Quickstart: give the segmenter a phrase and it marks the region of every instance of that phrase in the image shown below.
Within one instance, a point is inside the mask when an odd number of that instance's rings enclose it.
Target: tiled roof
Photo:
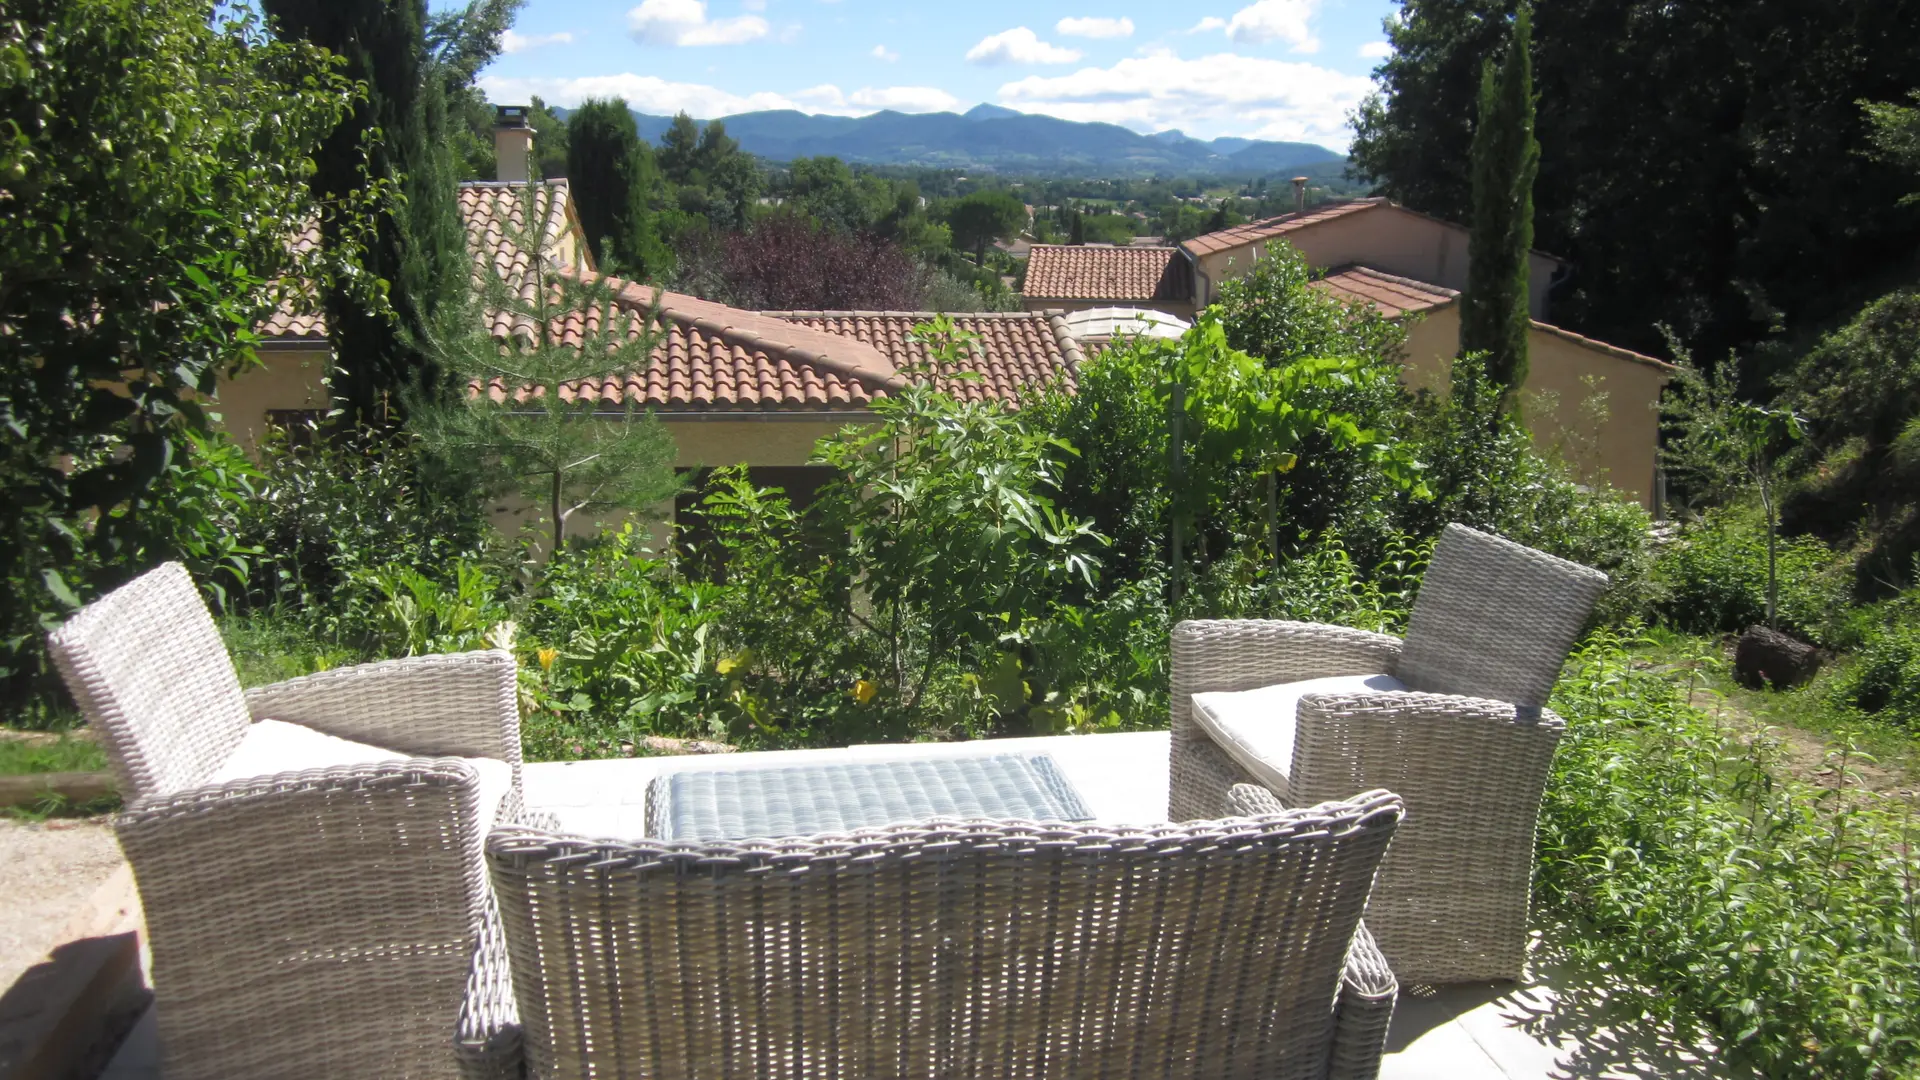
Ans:
[[[618,296],[612,316],[624,321],[628,341],[641,336],[657,301],[663,334],[647,370],[615,379],[581,381],[563,392],[564,396],[587,395],[612,408],[629,403],[666,412],[855,410],[906,386],[901,369],[924,367],[929,360],[925,346],[908,340],[914,326],[936,317],[930,312],[753,312],[608,277]],[[1070,386],[1082,354],[1057,315],[1022,313],[955,314],[955,325],[978,336],[977,379],[961,378],[958,370],[935,373],[936,384],[964,400],[994,400],[1018,407],[1024,391],[1040,383],[1063,380]],[[523,299],[534,286],[526,270],[529,256],[507,240],[504,222],[521,220],[524,185],[480,183],[461,185],[460,206],[477,274],[486,266],[522,287]],[[564,182],[536,185],[536,213],[546,218],[549,244],[570,227]],[[325,340],[324,319],[281,312],[262,331],[285,340]],[[559,341],[577,344],[607,316],[602,310],[577,310],[559,317],[550,328]],[[515,327],[506,313],[488,315],[493,337],[527,336],[528,326]],[[507,388],[496,383],[488,391],[503,401]]]
[[[914,327],[935,317],[931,312],[750,312],[680,294],[659,292],[658,303],[664,334],[647,370],[616,379],[584,380],[563,392],[569,400],[584,393],[612,409],[629,403],[663,412],[786,411],[836,411],[860,408],[905,386],[905,379],[931,362],[924,344],[908,340]],[[1002,402],[1017,407],[1028,389],[1062,379],[1070,387],[1081,355],[1058,315],[1019,312],[952,315],[957,327],[978,336],[976,363],[935,373],[935,384],[963,400]],[[626,319],[629,341],[639,336],[657,295],[651,287],[608,279],[619,291],[618,317]],[[568,313],[553,329],[560,340],[578,343],[586,330],[598,329],[601,312]],[[488,391],[504,401],[505,387],[496,382]]]
[[[1387,273],[1363,266],[1349,266],[1332,271],[1310,283],[1312,287],[1344,300],[1355,300],[1367,303],[1389,319],[1426,311],[1453,304],[1460,296],[1456,290]]]
[[[629,404],[664,411],[834,410],[860,407],[905,385],[886,356],[864,342],[799,326],[767,316],[608,277],[607,283],[617,289],[616,317],[625,320],[628,341],[640,337],[657,301],[662,335],[647,369],[618,378],[584,380],[562,391],[567,399],[586,394],[610,408]],[[593,310],[567,313],[552,329],[559,340],[578,345],[585,331],[598,331],[603,312]],[[488,389],[496,400],[504,400],[505,389],[498,381]]]
[[[546,218],[543,242],[550,246],[568,230],[570,192],[564,177],[530,185],[490,182],[468,182],[460,184],[458,206],[465,229],[469,253],[474,257],[476,270],[489,265],[509,280],[519,279],[526,269],[528,256],[507,239],[507,228],[522,229],[525,215],[522,193],[532,186],[536,213]],[[319,342],[327,337],[324,314],[298,312],[290,305],[284,305],[259,328],[263,337],[280,342]],[[319,225],[310,225],[293,241],[296,252],[304,252],[320,244]]]
[[[1051,383],[1074,389],[1082,353],[1060,313],[1013,312],[1009,313],[956,313],[949,316],[957,329],[975,336],[973,360],[967,364],[942,366],[933,374],[936,387],[963,401],[997,401],[1018,407],[1029,392]],[[936,317],[926,312],[836,312],[796,311],[764,313],[797,326],[856,339],[876,348],[909,377],[933,364],[926,344],[910,340],[914,327]]]
[[[1384,198],[1370,198],[1322,205],[1307,210],[1260,220],[1189,238],[1180,246],[1196,257],[1272,238],[1335,219],[1393,204]]]
[[[1191,287],[1185,263],[1176,248],[1034,245],[1028,258],[1024,295],[1041,300],[1100,300],[1120,302],[1186,301]]]
[[[544,217],[543,248],[553,244],[567,232],[570,191],[564,178],[534,183],[463,182],[459,191],[459,211],[466,230],[468,248],[478,267],[489,265],[511,281],[525,271],[529,255],[508,240],[507,229],[524,230],[526,210],[524,192],[532,188],[535,214]]]
[[[1537,320],[1531,320],[1532,329],[1566,340],[1582,347],[1607,354],[1616,358],[1650,366],[1664,373],[1671,373],[1677,370],[1676,366],[1668,362],[1616,346]]]

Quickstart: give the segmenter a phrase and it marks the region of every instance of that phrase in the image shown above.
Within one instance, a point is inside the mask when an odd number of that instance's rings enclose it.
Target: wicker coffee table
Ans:
[[[657,777],[648,790],[647,835],[661,839],[698,841],[814,835],[882,825],[914,823],[939,818],[1064,822],[1089,820],[1092,815],[1048,754],[1020,754],[878,762],[839,762],[776,768],[686,770]]]

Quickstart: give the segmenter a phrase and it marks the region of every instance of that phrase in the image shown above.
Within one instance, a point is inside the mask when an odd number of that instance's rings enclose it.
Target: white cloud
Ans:
[[[1129,17],[1114,18],[1102,17],[1067,17],[1059,20],[1054,28],[1058,34],[1099,39],[1131,36],[1136,28]]]
[[[1358,56],[1365,59],[1382,59],[1392,55],[1393,49],[1390,43],[1383,41],[1374,41],[1362,45],[1358,50]]]
[[[744,15],[709,20],[705,0],[644,0],[628,12],[629,30],[636,40],[648,44],[686,46],[731,45],[766,37],[769,31],[768,21],[756,15]]]
[[[1227,36],[1236,42],[1259,44],[1275,41],[1284,41],[1296,52],[1310,53],[1318,50],[1320,43],[1310,26],[1319,6],[1319,0],[1259,0],[1236,12],[1226,27]]]
[[[899,52],[890,50],[883,44],[876,44],[870,52],[871,57],[891,63],[899,60]]]
[[[667,81],[656,76],[624,73],[612,75],[571,78],[504,78],[483,76],[478,83],[492,101],[525,101],[536,95],[549,102],[571,107],[588,98],[623,97],[634,110],[659,115],[669,115],[683,110],[700,119],[749,111],[801,108],[796,98],[768,91],[741,96],[708,85]]]
[[[701,120],[745,112],[786,109],[841,115],[864,115],[886,108],[908,113],[950,110],[960,105],[957,99],[940,88],[920,86],[866,87],[847,93],[830,83],[785,93],[763,92],[740,96],[705,84],[671,82],[654,76],[624,73],[615,75],[570,78],[512,78],[482,77],[480,87],[494,101],[525,101],[536,95],[551,103],[571,107],[588,98],[623,97],[631,108],[658,116],[684,111]]]
[[[960,104],[958,99],[940,88],[924,86],[896,86],[881,88],[863,88],[850,95],[848,100],[851,105],[862,111],[886,109],[910,113],[952,111]]]
[[[1177,128],[1190,132],[1244,135],[1267,139],[1316,142],[1340,150],[1352,136],[1345,119],[1372,88],[1370,80],[1311,64],[1224,53],[1188,59],[1163,53],[1123,59],[1108,68],[1089,67],[1061,77],[1031,76],[1001,86],[997,97],[1005,106],[1081,121],[1104,121],[1146,132]]]
[[[1056,46],[1043,41],[1029,28],[1021,26],[986,37],[966,53],[965,60],[979,64],[1057,64],[1070,63],[1080,59],[1082,54],[1077,50]]]
[[[1225,29],[1228,24],[1226,19],[1215,16],[1208,16],[1202,18],[1184,33],[1193,34]]]
[[[502,53],[514,54],[554,44],[571,44],[574,36],[568,32],[559,32],[542,35],[522,35],[509,28],[502,33],[500,41]]]
[[[742,0],[741,6],[745,10],[752,12],[761,12],[765,10],[767,5],[766,0]]]

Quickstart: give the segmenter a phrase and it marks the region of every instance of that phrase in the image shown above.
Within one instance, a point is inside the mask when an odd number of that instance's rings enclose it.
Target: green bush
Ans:
[[[262,443],[255,487],[235,525],[241,544],[258,553],[250,566],[242,609],[280,609],[343,641],[360,637],[389,598],[391,575],[406,571],[451,584],[451,571],[462,562],[498,562],[503,543],[485,519],[485,505],[474,477],[453,464],[427,455],[412,439],[363,433],[274,432]]]
[[[1609,488],[1592,489],[1575,483],[1564,467],[1537,454],[1530,435],[1515,421],[1477,355],[1454,360],[1449,371],[1450,392],[1444,396],[1422,394],[1414,401],[1404,437],[1411,452],[1422,462],[1431,500],[1408,500],[1398,504],[1392,519],[1396,530],[1412,536],[1434,537],[1452,521],[1484,530],[1608,573],[1610,587],[1597,606],[1595,622],[1615,626],[1647,614],[1661,589],[1655,575],[1648,513]]]
[[[1756,510],[1738,506],[1712,510],[1702,522],[1683,531],[1659,559],[1657,573],[1664,592],[1659,611],[1668,625],[1691,634],[1733,633],[1764,621],[1767,586],[1767,550],[1765,528]],[[1815,537],[1782,538],[1778,543],[1779,589],[1779,627],[1820,644],[1832,643],[1838,618],[1851,604],[1850,570],[1835,553]]]
[[[1850,663],[1841,672],[1832,689],[1838,703],[1915,732],[1920,732],[1920,589],[1912,589],[1898,597],[1862,610],[1855,626],[1861,638]]]
[[[1637,664],[1623,637],[1601,632],[1571,659],[1551,702],[1568,724],[1542,809],[1537,894],[1572,930],[1564,939],[1576,959],[1636,989],[1630,1000],[1686,1037],[1710,1036],[1728,1062],[1770,1077],[1881,1078],[1920,1074],[1920,859],[1911,802],[1881,801],[1851,786],[1814,788],[1783,776],[1777,744],[1764,730],[1732,730],[1721,715],[1692,705],[1694,683],[1683,673]],[[1842,781],[1850,775],[1844,749],[1829,760]]]

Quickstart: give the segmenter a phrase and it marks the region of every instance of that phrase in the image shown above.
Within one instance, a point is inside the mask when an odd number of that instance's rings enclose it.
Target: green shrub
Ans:
[[[1551,702],[1569,723],[1542,809],[1537,894],[1573,930],[1566,939],[1575,959],[1639,989],[1631,1001],[1688,1038],[1709,1035],[1728,1062],[1770,1077],[1876,1078],[1920,1073],[1920,859],[1910,801],[1879,802],[1855,788],[1811,787],[1783,775],[1776,742],[1762,730],[1736,730],[1691,702],[1693,683],[1682,673],[1637,664],[1622,637],[1601,633],[1571,659]],[[1843,780],[1851,767],[1844,751],[1830,761]]]
[[[1657,572],[1665,594],[1659,606],[1663,619],[1675,628],[1693,634],[1733,633],[1764,621],[1767,584],[1766,530],[1756,510],[1739,506],[1712,510],[1702,522],[1685,530],[1660,557]],[[1813,537],[1784,538],[1778,543],[1779,627],[1818,643],[1829,643],[1836,632],[1836,619],[1851,604],[1850,569],[1824,543]]]
[[[1920,589],[1913,589],[1896,598],[1860,611],[1859,625],[1860,640],[1850,663],[1844,668],[1833,686],[1833,695],[1842,705],[1874,715],[1877,719],[1920,733]]]
[[[1596,609],[1596,623],[1616,626],[1647,613],[1661,590],[1655,578],[1648,513],[1610,488],[1593,489],[1575,483],[1564,467],[1537,454],[1530,436],[1515,420],[1477,355],[1453,360],[1449,372],[1450,392],[1444,396],[1422,394],[1414,402],[1404,437],[1411,452],[1423,463],[1431,500],[1406,500],[1398,505],[1392,519],[1397,530],[1418,537],[1435,537],[1446,524],[1455,522],[1487,531],[1608,573],[1611,584]]]
[[[425,455],[415,441],[356,432],[321,436],[302,446],[290,437],[301,433],[277,432],[263,442],[254,493],[236,523],[241,542],[260,553],[252,563],[243,606],[248,609],[279,608],[324,630],[351,638],[376,617],[374,609],[386,599],[378,585],[382,575],[406,570],[451,584],[450,570],[462,561],[497,561],[502,542],[485,519],[485,506],[475,478],[454,464]]]

